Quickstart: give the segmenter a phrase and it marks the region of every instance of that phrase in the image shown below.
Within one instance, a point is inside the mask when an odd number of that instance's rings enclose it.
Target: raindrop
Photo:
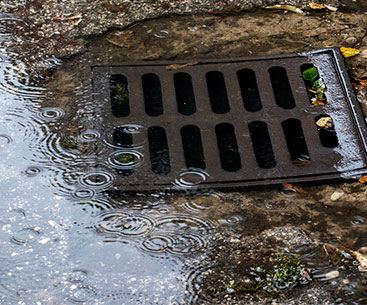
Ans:
[[[25,175],[29,177],[33,177],[38,175],[41,171],[42,170],[38,167],[34,166],[31,166],[27,168],[24,172]]]
[[[80,178],[80,184],[84,186],[89,188],[90,187],[94,189],[103,189],[108,187],[112,185],[114,180],[114,178],[112,174],[100,171],[101,172],[91,172],[86,174]]]
[[[68,281],[74,283],[78,283],[82,282],[87,278],[88,274],[89,273],[85,270],[81,269],[74,269],[71,274],[69,278],[68,277]]]
[[[154,34],[155,37],[158,38],[162,39],[167,37],[169,33],[167,30],[160,30],[159,32]]]
[[[40,111],[38,115],[40,118],[49,121],[51,121],[61,117],[65,115],[65,111],[60,108],[59,108],[53,107],[55,108],[45,108]]]
[[[9,144],[14,140],[9,136],[4,134],[0,134],[0,148],[5,146],[5,145]]]
[[[181,173],[178,178],[176,178],[173,184],[178,189],[189,189],[193,188],[199,184],[205,182],[209,176],[209,174],[205,171],[201,169],[193,168],[188,169],[188,170]]]
[[[92,142],[97,140],[100,136],[99,132],[95,130],[86,130],[80,134],[80,140],[84,142]]]
[[[109,212],[103,213],[97,216],[95,225],[97,232],[105,234],[114,236],[131,237],[135,237],[144,235],[148,234],[152,231],[155,226],[155,221],[149,217],[141,215],[136,215],[127,213],[120,211]]]
[[[71,292],[69,298],[73,303],[77,304],[84,303],[82,304],[93,302],[96,300],[97,295],[97,291],[95,288],[88,285],[81,285],[74,288],[72,285]]]
[[[92,199],[95,195],[95,191],[90,189],[78,189],[73,192],[72,197],[76,199]]]
[[[25,228],[19,231],[14,235],[10,238],[11,242],[12,242],[18,245],[23,245],[31,243],[35,241],[40,235],[41,234],[40,231],[36,230],[35,228],[29,227],[30,228]]]
[[[361,216],[356,216],[352,218],[351,223],[354,226],[359,226],[363,224],[364,222],[365,224],[365,218]]]
[[[139,167],[142,165],[144,157],[143,154],[137,151],[129,150],[120,150],[112,153],[108,159],[108,164],[114,168],[119,169],[134,169]]]

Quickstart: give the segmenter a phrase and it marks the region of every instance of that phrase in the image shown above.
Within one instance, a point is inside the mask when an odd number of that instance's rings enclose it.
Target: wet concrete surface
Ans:
[[[6,7],[7,11],[14,11],[29,22],[24,25],[14,21],[20,37],[25,34],[28,38],[20,47],[30,49],[21,53],[26,67],[45,71],[44,79],[36,81],[47,89],[41,104],[42,108],[56,107],[65,113],[59,122],[49,126],[51,133],[78,138],[94,123],[91,96],[80,94],[89,87],[88,66],[92,63],[105,63],[123,61],[194,59],[292,53],[332,46],[356,47],[362,51],[360,55],[346,60],[351,77],[358,83],[357,79],[366,79],[367,35],[367,18],[364,10],[356,10],[353,4],[357,4],[364,9],[364,2],[330,1],[339,11],[309,11],[306,16],[288,12],[263,10],[219,17],[209,14],[190,16],[174,16],[128,24],[143,19],[156,17],[169,13],[197,13],[213,9],[213,3],[175,2],[155,2],[154,7],[146,4],[97,2],[89,5],[82,2],[72,2],[68,5],[59,5],[55,2],[46,3],[34,1],[25,6]],[[215,234],[206,232],[213,238],[208,251],[202,249],[193,255],[192,265],[198,268],[188,268],[189,295],[183,304],[362,304],[366,302],[365,287],[365,273],[361,272],[355,259],[351,259],[348,268],[336,264],[324,250],[323,245],[330,245],[351,251],[367,246],[366,230],[367,208],[365,201],[367,190],[363,183],[349,181],[325,182],[302,185],[302,191],[289,189],[280,186],[251,189],[217,190],[206,193],[177,193],[168,196],[158,195],[166,204],[161,205],[173,214],[180,215],[189,209],[192,215],[216,222]],[[240,285],[251,266],[271,262],[272,255],[279,252],[300,255],[314,280],[311,284],[286,291],[285,296],[270,296],[266,294],[241,294],[228,289]],[[64,56],[62,65],[50,70],[44,67],[45,60],[39,60],[46,55]],[[87,210],[91,209],[102,218],[111,219],[111,215],[98,214],[98,207],[93,205],[93,201],[79,200],[79,204]],[[82,22],[72,25],[79,20],[49,20],[53,16],[76,15],[83,12]],[[88,143],[78,143],[77,155],[81,158],[92,149]],[[248,1],[246,9],[275,4],[271,1]],[[365,86],[356,91],[362,103],[366,103]],[[336,270],[340,273],[336,279],[329,279],[324,275]],[[307,5],[308,1],[288,1],[286,4]],[[70,163],[65,173],[72,177],[74,165]],[[125,195],[115,194],[116,198],[110,202],[121,202]],[[238,4],[229,1],[214,5],[222,6]],[[112,226],[99,230],[108,234]],[[131,13],[129,18],[122,18],[127,10]],[[10,47],[20,48],[15,40]],[[216,293],[210,292],[214,286]],[[47,297],[46,289],[42,293]]]

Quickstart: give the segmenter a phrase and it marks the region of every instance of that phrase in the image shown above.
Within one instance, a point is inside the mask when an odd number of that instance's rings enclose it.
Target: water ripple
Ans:
[[[180,173],[178,179],[177,177],[173,183],[173,184],[175,188],[183,190],[188,189],[192,189],[194,188],[201,183],[205,182],[209,176],[207,172],[202,169],[192,168],[191,168],[181,173]]]
[[[48,108],[44,108],[38,113],[38,117],[46,121],[52,121],[64,116],[65,115],[65,111],[63,109],[55,107],[50,107]]]
[[[169,233],[167,232],[163,235],[153,235],[146,238],[141,244],[141,248],[146,251],[154,253],[161,252],[167,252],[171,254],[181,255],[193,253],[199,250],[207,247],[208,241],[202,236],[198,234],[192,233],[183,233],[173,232]]]
[[[109,165],[114,168],[124,170],[135,169],[139,167],[143,164],[144,160],[144,156],[141,152],[133,150],[120,150],[113,152],[108,159],[108,165]]]
[[[41,233],[37,228],[28,227],[21,230],[14,234],[10,239],[14,244],[20,245],[24,245],[35,242],[39,237]]]
[[[130,237],[136,237],[146,235],[150,233],[154,229],[155,225],[155,221],[151,218],[147,216],[127,213],[126,212],[115,210],[117,211],[107,212],[103,213],[97,216],[96,220],[95,225],[97,232],[112,236]]]
[[[84,142],[93,142],[97,140],[100,136],[100,133],[98,131],[89,129],[84,131],[80,134],[79,139]]]
[[[0,148],[4,147],[5,145],[9,144],[13,141],[12,137],[9,136],[4,134],[0,134]]]
[[[103,189],[107,188],[112,185],[114,181],[114,177],[112,174],[102,171],[94,171],[96,172],[91,172],[87,173],[80,178],[79,181],[80,184],[85,187],[95,189]]]

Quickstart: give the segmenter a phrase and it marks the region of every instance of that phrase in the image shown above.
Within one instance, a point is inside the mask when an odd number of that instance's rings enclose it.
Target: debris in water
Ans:
[[[333,121],[331,117],[321,117],[316,123],[317,126],[321,128],[332,128],[333,126]]]
[[[284,188],[303,194],[308,194],[308,192],[301,188],[302,187],[296,186],[288,183],[284,183],[282,184]]]
[[[360,89],[367,86],[367,80],[364,80],[355,78],[355,80],[359,82],[359,84],[355,83],[352,83],[355,90]]]
[[[130,30],[125,30],[123,31],[116,31],[107,36],[106,40],[110,43],[117,46],[124,48],[129,48],[134,41],[135,43],[135,40],[133,40],[133,36],[134,32]]]
[[[346,58],[355,56],[359,54],[360,54],[361,51],[357,49],[345,47],[341,47],[340,50],[341,51],[343,56]]]
[[[305,13],[300,9],[296,7],[288,5],[276,5],[272,6],[267,6],[266,9],[270,9],[283,10],[290,11],[298,14],[305,15]]]
[[[242,286],[233,288],[240,293],[254,293],[263,290],[271,294],[280,294],[285,290],[293,288],[299,284],[307,284],[312,281],[312,279],[309,274],[302,265],[299,255],[295,256],[289,256],[282,254],[277,254],[276,262],[272,269],[265,269],[264,266],[254,266],[250,268],[250,273],[253,278],[253,280],[246,282]]]
[[[197,62],[193,62],[184,64],[175,64],[169,65],[165,67],[167,71],[168,70],[176,70],[184,68],[189,66],[193,66],[199,64],[199,61],[195,61]]]
[[[326,91],[326,86],[323,80],[319,75],[318,71],[316,67],[312,67],[302,72],[302,76],[305,82],[309,96],[310,99],[313,105],[318,106],[324,106],[326,103],[325,93]]]

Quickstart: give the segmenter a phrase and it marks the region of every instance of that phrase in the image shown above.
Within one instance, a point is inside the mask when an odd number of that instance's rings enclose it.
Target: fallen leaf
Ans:
[[[325,5],[312,2],[310,3],[309,4],[310,8],[313,9],[325,9],[326,7]]]
[[[341,198],[344,194],[344,192],[336,192],[338,191],[335,192],[332,194],[330,199],[333,201],[335,201]]]
[[[362,183],[366,183],[367,181],[367,176],[361,176],[363,177],[359,178],[359,182]]]
[[[316,99],[312,100],[312,104],[315,106],[324,106],[326,104],[326,100],[322,98],[314,98]]]
[[[360,50],[352,48],[342,47],[341,46],[340,50],[342,53],[342,55],[346,58],[355,56],[359,54],[360,52]]]
[[[287,183],[282,183],[283,187],[293,191],[296,192],[303,194],[307,194],[309,193],[301,188],[302,187],[297,186]]]
[[[359,251],[354,251],[353,253],[355,256],[357,260],[360,264],[359,269],[361,271],[367,271],[367,248],[365,247],[363,247],[358,250]]]
[[[175,64],[169,65],[165,67],[167,71],[168,70],[176,70],[184,68],[189,66],[193,66],[199,64],[198,60],[197,62],[193,62],[184,64]]]
[[[296,7],[288,5],[275,5],[273,6],[267,6],[266,9],[272,9],[281,10],[285,10],[293,12],[298,14],[305,15],[305,13],[300,9]]]
[[[325,7],[329,10],[334,12],[338,10],[338,9],[339,8],[335,7],[329,5],[325,5]]]
[[[321,128],[330,128],[334,125],[332,123],[333,121],[331,117],[323,117],[319,119],[316,123],[317,126]]]
[[[353,83],[353,85],[356,90],[367,86],[367,80],[358,79],[354,79],[359,82],[359,84],[355,83]]]

